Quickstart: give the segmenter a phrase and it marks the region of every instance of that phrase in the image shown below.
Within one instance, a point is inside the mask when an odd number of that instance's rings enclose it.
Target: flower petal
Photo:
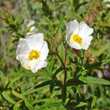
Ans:
[[[38,29],[34,26],[33,25],[30,29],[30,31],[35,32],[33,33],[38,33]]]
[[[78,34],[79,28],[79,24],[77,20],[76,19],[73,21],[69,21],[71,22],[67,23],[66,28],[66,38],[67,40],[69,36],[69,39],[72,34],[75,35],[73,34]]]
[[[46,41],[44,41],[43,45],[40,51],[41,54],[40,57],[41,60],[46,60],[49,52],[48,46]]]
[[[80,21],[79,31],[78,35],[82,37],[86,37],[92,34],[93,32],[93,28],[89,28],[89,26],[87,26],[87,25],[83,20],[81,23]]]
[[[86,40],[87,40],[86,45],[82,47],[82,49],[87,50],[88,49],[92,39],[94,38],[92,36],[88,36]]]
[[[37,33],[39,34],[34,34],[26,36],[26,38],[30,45],[33,50],[35,50],[40,51],[44,42],[44,37],[42,33]]]
[[[31,70],[33,73],[37,72],[38,70],[42,68],[47,66],[47,61],[45,60],[46,61],[41,61],[35,68]]]
[[[35,22],[35,21],[30,19],[26,19],[24,22],[23,26],[22,27],[22,31],[23,31],[28,27],[36,23]]]
[[[17,48],[16,55],[23,54],[28,54],[31,50],[31,49],[26,39],[22,38],[20,38],[19,43]],[[16,57],[17,59],[19,58],[17,57]]]

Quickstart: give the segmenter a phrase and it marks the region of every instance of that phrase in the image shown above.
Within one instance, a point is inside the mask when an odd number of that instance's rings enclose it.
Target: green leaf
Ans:
[[[48,66],[49,70],[50,74],[51,73],[53,68],[55,57],[53,55],[51,58],[51,61],[50,61]]]
[[[65,57],[65,49],[63,43],[61,43],[58,48],[58,52],[63,61],[64,61]]]
[[[72,18],[79,20],[79,21],[83,21],[82,17],[81,17],[75,13],[73,12],[67,12],[67,15],[66,13],[65,18],[74,19]]]
[[[3,92],[2,93],[3,97],[8,101],[13,104],[17,103],[8,95],[6,91],[5,91]]]
[[[50,92],[52,92],[54,88],[56,81],[57,81],[56,76],[60,71],[65,70],[63,67],[59,67],[54,74],[53,74],[51,83],[50,84]]]
[[[96,108],[94,109],[89,109],[92,110],[100,110]],[[103,109],[102,108],[102,110],[103,110]]]
[[[19,101],[14,105],[13,109],[15,110],[19,110],[19,105],[20,107],[21,100]]]
[[[86,3],[87,5],[87,2],[82,2],[84,3],[78,4],[79,5],[75,7],[75,10],[78,10],[83,4],[83,7]]]
[[[0,67],[1,67],[5,59],[6,55],[5,53],[2,58],[3,59],[0,59],[1,60],[0,63]]]
[[[30,71],[26,70],[25,69],[26,73],[20,72],[22,73],[15,72],[17,73],[13,72],[8,75],[9,76],[20,76],[21,77],[28,76],[28,77],[32,76],[36,77],[34,76],[47,76],[48,77],[49,76],[46,71],[41,71],[36,73],[38,74],[34,74]]]
[[[23,97],[23,101],[24,99],[25,104],[29,110],[33,110],[34,109],[28,100],[24,95]]]
[[[55,84],[55,80],[54,78],[50,84],[50,92],[52,92],[54,88]]]
[[[92,102],[91,107],[92,109],[95,104],[97,99],[97,98],[98,97],[94,96]]]
[[[21,76],[17,77],[13,79],[12,79],[8,86],[8,88],[12,86],[13,82],[14,83],[22,77],[19,77]]]
[[[46,103],[46,104],[42,106],[42,109],[44,110],[45,107],[60,107],[62,104],[62,102],[54,102],[50,103]]]
[[[86,77],[83,77],[81,76],[80,75],[79,80],[85,83],[88,83],[88,81]]]
[[[62,38],[63,38],[61,34],[61,30],[59,30],[57,34],[56,32],[55,39],[56,45],[58,45],[62,42]]]
[[[53,24],[47,16],[47,18],[48,23],[51,33],[52,33],[51,37],[53,37],[53,26],[52,28]]]
[[[87,104],[83,102],[81,102],[76,106],[74,107],[78,108],[76,107],[81,107]]]
[[[42,27],[38,25],[36,25],[36,28],[45,35],[47,34],[47,30]]]
[[[0,11],[3,15],[6,20],[8,17],[5,13],[4,11],[3,13],[3,11],[0,7]]]
[[[91,49],[91,53],[98,57],[104,53],[105,51],[109,49],[110,45],[110,44],[106,44],[102,46],[101,47],[101,48],[97,50]]]
[[[69,57],[73,60],[75,56],[74,55],[71,51],[67,50],[67,53],[68,57]]]
[[[25,10],[26,9],[23,9],[16,18],[14,22],[15,25],[23,14]]]
[[[110,82],[104,79],[92,77],[91,76],[87,76],[87,79],[89,83],[94,84],[109,85],[110,85]]]
[[[56,33],[61,29],[64,19],[64,16],[62,15],[60,22],[57,28]]]
[[[19,98],[23,99],[23,98],[22,94],[20,94],[14,90],[12,90],[12,94]]]
[[[57,80],[56,81],[56,76],[60,71],[65,70],[63,67],[61,67],[57,69],[55,73],[54,73],[52,77],[52,81],[50,85],[50,92],[52,92],[54,88],[55,84]]]
[[[74,86],[84,84],[85,82],[84,83],[81,79],[81,81],[77,78],[71,78],[73,79],[69,79],[67,82],[67,86]]]
[[[36,91],[44,89],[48,87],[51,82],[51,80],[47,81],[46,81],[31,88],[24,92],[23,95],[25,95],[36,92]]]
[[[61,105],[59,110],[68,110],[62,105]]]
[[[106,59],[108,60],[103,60],[100,62],[92,64],[86,67],[87,70],[92,70],[101,66],[105,65],[110,62],[110,59]]]
[[[0,29],[0,33],[1,32],[7,28],[5,27],[4,27]]]
[[[110,85],[110,82],[104,79],[93,77],[89,76],[85,77],[81,76],[80,75],[79,80],[85,83],[92,84],[97,84],[106,85]]]
[[[56,78],[56,76],[60,71],[65,70],[63,67],[59,67],[54,74],[53,73],[52,79]]]

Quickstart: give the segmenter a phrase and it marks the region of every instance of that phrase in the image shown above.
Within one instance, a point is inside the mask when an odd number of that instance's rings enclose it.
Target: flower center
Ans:
[[[79,34],[76,34],[72,36],[72,40],[75,42],[80,43],[78,44],[82,45],[82,38],[77,35]]]
[[[29,29],[28,33],[32,33],[34,31],[30,31]]]
[[[28,64],[27,67],[28,69],[32,69],[31,68]]]
[[[29,54],[28,58],[29,56],[29,60],[38,59],[40,57],[40,53],[36,50],[32,50]]]

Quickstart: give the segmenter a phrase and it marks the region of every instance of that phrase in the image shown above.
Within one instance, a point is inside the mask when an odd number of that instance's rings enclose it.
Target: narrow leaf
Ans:
[[[87,76],[87,79],[89,83],[94,84],[109,85],[110,85],[110,82],[104,79],[99,78],[101,79],[89,76]]]
[[[81,107],[87,104],[83,102],[81,102],[76,106],[74,107],[78,108],[76,107]]]
[[[95,104],[97,99],[97,98],[98,97],[94,96],[92,102],[91,107],[92,109]]]
[[[8,101],[13,104],[17,103],[6,93],[6,91],[5,91],[3,92],[2,93],[3,97]]]
[[[110,62],[110,59],[106,59],[108,60],[103,60],[100,62],[92,64],[86,67],[87,70],[91,70],[99,67],[105,65]]]
[[[47,34],[47,30],[46,30],[42,27],[38,25],[36,25],[36,28],[45,35]]]
[[[26,9],[23,9],[16,18],[14,22],[15,25],[23,14],[25,10]]]
[[[5,19],[9,17],[4,13],[6,12],[2,12],[4,11],[0,8],[0,11],[3,15]]]
[[[51,80],[47,81],[46,81],[31,88],[24,92],[23,95],[25,95],[36,92],[36,91],[47,88],[51,82]]]
[[[64,19],[64,16],[62,15],[59,25],[58,25],[56,33],[61,29]]]
[[[55,80],[54,78],[50,84],[50,92],[52,92],[54,88],[55,84]]]
[[[12,94],[19,98],[23,99],[23,98],[22,94],[20,94],[14,90],[12,90]]]
[[[29,110],[33,110],[34,109],[26,97],[23,96],[23,101],[24,99],[25,104],[28,108]]]
[[[21,101],[22,100],[19,101],[14,105],[13,110],[19,110],[20,105]]]
[[[13,79],[12,79],[8,86],[8,88],[12,86],[13,82],[14,83],[22,77],[19,77],[21,76],[17,77]]]
[[[79,79],[81,81],[85,83],[88,83],[88,79],[85,77],[80,76]]]
[[[66,69],[62,68],[64,67],[59,67],[53,75],[52,78],[53,80],[59,72]]]
[[[82,17],[81,17],[75,13],[73,12],[67,12],[67,15],[66,13],[65,18],[69,18],[72,19],[70,18],[74,19],[72,18],[79,20],[79,21],[83,21]]]

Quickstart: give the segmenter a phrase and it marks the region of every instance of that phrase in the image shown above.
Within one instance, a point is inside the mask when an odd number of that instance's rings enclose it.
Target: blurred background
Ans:
[[[53,105],[53,108],[48,102],[54,101],[52,102],[60,100],[60,91],[56,87],[56,92],[50,93],[48,87],[37,90],[37,92],[32,93],[24,92],[35,85],[39,83],[47,80],[45,77],[45,70],[44,73],[33,74],[31,71],[25,70],[21,65],[16,59],[16,50],[19,37],[24,37],[17,34],[15,30],[9,28],[12,24],[11,19],[15,20],[22,11],[24,12],[20,16],[19,20],[17,22],[15,28],[18,24],[20,33],[22,30],[22,25],[25,19],[32,19],[36,21],[36,26],[39,30],[39,31],[44,33],[45,39],[53,37],[52,39],[57,39],[57,43],[54,46],[55,50],[59,49],[59,41],[63,39],[64,43],[66,26],[67,22],[77,19],[79,22],[84,21],[91,27],[94,28],[93,39],[89,49],[85,53],[85,59],[84,57],[85,66],[87,61],[90,64],[100,61],[104,59],[110,59],[110,1],[97,0],[44,0],[0,0],[0,7],[3,12],[9,17],[7,22],[4,16],[0,11],[0,109],[3,110],[31,110],[33,106],[35,110],[55,110],[53,109],[66,110],[63,108],[61,109],[60,105],[57,106]],[[96,85],[82,85],[84,86],[77,87],[77,91],[71,91],[70,89],[69,95],[78,101],[74,102],[74,104],[77,105],[77,102],[84,101],[86,104],[81,108],[77,108],[71,107],[67,110],[90,110],[92,101],[94,96],[97,97],[95,105],[93,110],[110,110],[110,86]],[[110,81],[110,69],[109,64],[106,65],[88,72],[89,75],[100,78],[103,78]],[[63,15],[64,19],[62,26],[62,29],[56,34],[57,27],[62,18]],[[56,58],[49,57],[48,59],[49,63],[52,60],[56,62]],[[25,93],[28,100],[22,97],[22,93]],[[50,23],[54,31],[55,28],[55,31],[51,32]],[[48,108],[44,106],[48,103]],[[58,77],[62,78],[62,74]],[[57,35],[60,38],[56,38]],[[46,70],[48,71],[48,66]],[[53,72],[55,69],[53,67]],[[80,91],[80,96],[79,94]]]

